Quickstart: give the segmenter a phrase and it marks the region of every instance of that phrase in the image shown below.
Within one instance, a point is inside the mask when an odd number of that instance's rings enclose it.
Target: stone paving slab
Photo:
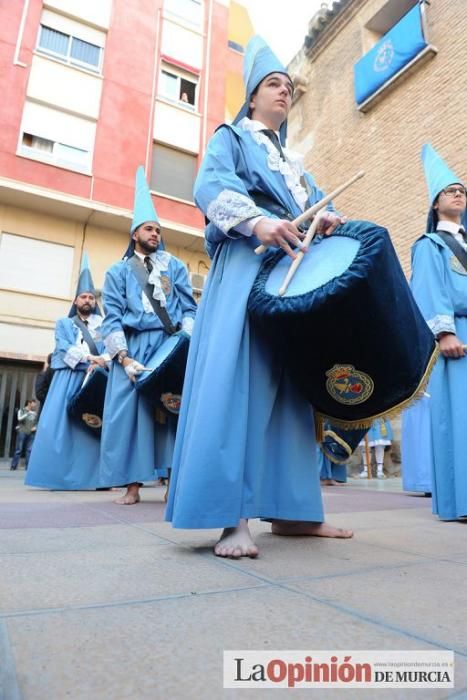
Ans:
[[[209,699],[258,696],[255,691],[222,691],[222,654],[224,649],[327,649],[331,648],[390,649],[432,649],[424,642],[366,622],[297,593],[272,587],[258,589],[225,592],[109,608],[100,608],[8,618],[6,622],[12,651],[15,657],[20,689],[27,700],[100,700]],[[365,693],[346,690],[344,695],[339,691],[319,691],[318,698],[343,697],[347,698],[372,697],[372,690]],[[449,698],[445,691],[424,691],[423,698]],[[467,680],[466,661],[458,664],[458,680]],[[386,691],[377,697],[404,698],[402,694]],[[295,690],[292,697],[310,697],[309,691]],[[276,698],[276,692],[284,696],[283,690],[259,696]]]
[[[198,556],[189,550],[172,545],[162,545],[159,539],[152,545],[119,548],[116,541],[106,549],[56,552],[47,553],[44,567],[44,553],[2,557],[1,561],[2,579],[0,586],[0,612],[16,612],[24,610],[66,607],[71,605],[96,604],[131,601],[137,599],[150,599],[166,595],[188,594],[263,584],[231,567],[219,567],[213,556]]]
[[[219,532],[215,530],[193,531],[175,530],[163,520],[163,488],[144,488],[142,505],[126,508],[111,503],[118,494],[106,492],[51,492],[23,487],[24,471],[12,474],[0,468],[0,700],[177,700],[258,697],[258,691],[222,691],[222,650],[227,649],[456,649],[456,690],[344,691],[345,698],[390,698],[467,699],[467,635],[464,631],[467,605],[466,566],[466,524],[439,522],[431,513],[431,500],[401,493],[399,480],[351,482],[345,488],[324,488],[325,508],[333,525],[355,528],[355,539],[348,541],[308,538],[271,537],[269,523],[254,521],[250,525],[262,551],[258,560],[224,561],[210,555]],[[339,690],[321,690],[312,695],[322,699],[344,697]],[[310,697],[310,692],[297,690],[292,697]],[[281,698],[288,691],[275,691]]]
[[[466,609],[466,583],[467,563],[462,564],[431,562],[422,562],[417,565],[396,567],[389,571],[377,570],[353,575],[351,579],[344,576],[325,579],[325,591],[321,581],[298,581],[292,584],[294,588],[305,591],[333,603],[339,602],[345,609],[397,627],[410,630],[416,635],[433,640],[445,648],[454,648],[467,656]]]

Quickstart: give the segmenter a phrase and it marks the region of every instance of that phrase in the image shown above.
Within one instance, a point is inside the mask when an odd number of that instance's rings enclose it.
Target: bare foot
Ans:
[[[139,490],[139,486],[130,485],[127,489],[127,493],[122,497],[113,502],[120,505],[132,505],[136,504],[140,502]]]
[[[340,483],[333,479],[322,479],[321,482],[322,485],[327,486],[335,486],[340,485],[338,484]]]
[[[271,530],[272,534],[287,536],[313,536],[333,538],[340,538],[345,539],[353,537],[353,531],[347,529],[337,528],[326,523],[320,523],[301,521],[273,521]]]
[[[238,526],[234,528],[225,528],[220,539],[215,546],[214,552],[217,556],[237,559],[243,556],[254,558],[258,555],[258,549],[252,540],[246,519],[241,519]]]

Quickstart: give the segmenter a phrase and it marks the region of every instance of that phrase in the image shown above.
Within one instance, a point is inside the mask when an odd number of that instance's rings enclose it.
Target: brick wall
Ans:
[[[430,141],[459,177],[467,181],[467,13],[466,0],[433,0],[426,10],[429,41],[438,49],[437,55],[415,70],[389,92],[366,114],[358,112],[353,93],[353,65],[364,54],[365,24],[386,0],[352,0],[322,33],[308,57],[302,54],[291,67],[309,80],[307,92],[293,106],[289,120],[289,145],[305,154],[305,165],[323,189],[330,191],[362,167],[366,172],[366,176],[336,200],[336,207],[351,218],[368,219],[388,227],[405,271],[409,274],[411,245],[424,230],[428,205],[428,197],[420,159],[421,145]]]

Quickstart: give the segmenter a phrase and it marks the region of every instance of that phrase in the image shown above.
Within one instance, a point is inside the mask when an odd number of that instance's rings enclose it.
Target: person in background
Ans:
[[[33,399],[28,399],[24,407],[19,409],[17,412],[18,425],[16,427],[17,434],[15,451],[10,468],[13,471],[17,469],[22,455],[25,457],[25,468],[27,471],[36,430],[37,418],[38,418],[37,409],[37,402]]]

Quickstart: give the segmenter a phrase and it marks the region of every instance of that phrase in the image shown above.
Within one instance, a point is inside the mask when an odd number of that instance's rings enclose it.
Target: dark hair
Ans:
[[[272,73],[268,73],[258,84],[254,89],[251,94],[249,98],[249,103],[251,100],[257,93],[260,87],[265,80],[273,73],[282,73],[279,71],[272,71]],[[294,91],[294,86],[293,82],[288,73],[283,73],[281,74],[286,75],[289,79],[292,87],[292,96]],[[247,117],[251,119],[252,110],[248,104]]]
[[[47,356],[47,364],[50,365],[52,360],[53,353],[49,353]]]

